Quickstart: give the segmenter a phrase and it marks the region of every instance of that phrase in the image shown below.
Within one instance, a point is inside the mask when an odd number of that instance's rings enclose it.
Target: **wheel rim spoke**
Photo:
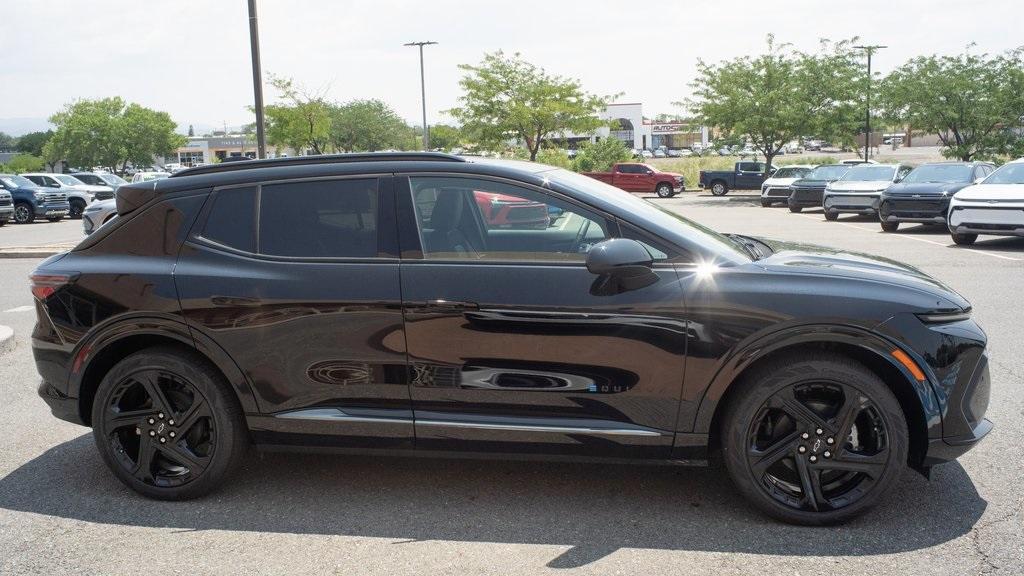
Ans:
[[[149,482],[153,480],[151,471],[153,458],[157,455],[154,444],[149,437],[141,437],[139,444],[139,450],[134,469],[130,472],[137,478],[145,482]]]
[[[202,418],[208,418],[212,416],[209,410],[207,403],[199,397],[196,397],[193,402],[185,412],[176,417],[175,427],[180,431],[179,436],[185,436],[194,425]]]
[[[125,427],[138,427],[140,423],[148,417],[155,417],[158,412],[152,409],[148,409],[127,411],[118,411],[111,409],[112,416],[106,418],[107,431],[112,431]]]
[[[135,380],[144,387],[152,402],[153,408],[158,411],[170,414],[172,405],[167,399],[159,382],[159,375],[155,372],[151,371],[147,371],[135,376]]]
[[[836,424],[835,431],[836,441],[841,444],[844,443],[850,434],[854,423],[857,417],[866,406],[869,400],[858,392],[848,387],[844,387],[845,401],[835,419]]]
[[[795,460],[803,494],[803,504],[811,508],[815,511],[819,511],[819,502],[818,498],[821,493],[820,486],[820,481],[816,471],[812,471],[804,458],[796,458]],[[820,499],[824,500],[823,495]]]
[[[197,475],[203,472],[208,465],[209,457],[201,457],[192,453],[188,448],[184,447],[177,443],[159,445],[157,449],[170,459],[175,461],[187,468],[191,474]]]
[[[797,432],[794,432],[763,450],[759,450],[751,448],[748,453],[748,457],[752,462],[752,468],[756,477],[761,478],[770,467],[784,458],[792,455],[797,443],[799,436]]]
[[[887,464],[888,449],[873,455],[860,455],[841,450],[839,454],[834,458],[828,462],[821,465],[823,469],[862,473],[874,479],[878,479],[885,468]]]
[[[831,431],[832,428],[826,420],[804,405],[793,393],[792,387],[789,387],[777,393],[774,397],[777,406],[806,427],[816,427]]]

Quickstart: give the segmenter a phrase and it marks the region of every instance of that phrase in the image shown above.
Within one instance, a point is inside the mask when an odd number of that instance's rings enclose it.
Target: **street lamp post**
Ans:
[[[866,163],[869,159],[869,155],[871,131],[871,125],[870,121],[871,111],[870,103],[871,87],[871,63],[873,53],[877,50],[887,48],[887,46],[881,45],[860,45],[853,48],[865,50],[867,55],[867,83],[865,127],[866,125],[865,138],[865,144],[864,159]]]
[[[264,127],[264,109],[261,71],[256,4],[256,0],[248,0],[248,10],[250,34],[251,52],[255,107],[257,144],[257,156],[261,159],[266,158],[266,147]]]
[[[425,81],[424,70],[423,47],[427,45],[433,45],[438,43],[433,41],[423,41],[419,42],[412,42],[404,44],[404,46],[417,46],[419,49],[421,80],[421,93],[423,124],[423,147],[424,151],[429,150],[429,132],[426,115],[425,94]]]

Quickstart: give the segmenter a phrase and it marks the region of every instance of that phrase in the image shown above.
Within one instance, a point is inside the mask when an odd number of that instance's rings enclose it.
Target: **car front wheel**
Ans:
[[[663,183],[664,184],[659,184],[656,188],[656,193],[658,197],[663,198],[669,198],[673,196],[673,190],[671,185]]]
[[[819,353],[812,355],[790,356],[763,364],[745,377],[725,412],[720,433],[725,464],[735,485],[749,500],[770,515],[787,522],[809,525],[826,525],[845,521],[877,505],[894,487],[906,463],[909,443],[907,425],[899,403],[888,386],[874,373],[857,362],[839,354]]]
[[[978,234],[959,234],[955,233],[951,235],[953,240],[955,244],[960,245],[970,245],[974,244],[978,237]]]
[[[885,232],[896,232],[899,227],[899,222],[893,222],[881,221],[881,229]]]
[[[15,204],[14,215],[14,221],[19,224],[23,224],[32,223],[35,218],[35,212],[33,207],[29,204],[25,202],[20,202]]]
[[[69,209],[68,216],[73,219],[77,219],[81,218],[84,210],[86,206],[84,202],[78,199],[74,199],[69,202]]]
[[[92,410],[93,436],[102,458],[120,480],[134,490],[148,497],[164,500],[181,500],[201,496],[216,488],[240,463],[248,445],[248,438],[240,406],[223,377],[203,358],[193,352],[171,348],[151,348],[128,356],[113,367],[104,377],[97,390]]]
[[[789,204],[789,208],[790,212],[794,213],[798,213],[802,212],[803,207],[797,205]]]
[[[826,209],[824,213],[825,220],[830,221],[834,221],[838,220],[839,215],[837,212],[833,212]]]

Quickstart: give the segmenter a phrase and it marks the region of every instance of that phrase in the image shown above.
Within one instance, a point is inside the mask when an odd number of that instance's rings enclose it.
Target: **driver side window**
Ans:
[[[411,177],[410,182],[421,243],[425,259],[447,260],[584,262],[590,246],[610,237],[608,223],[605,218],[567,202],[530,189],[482,179],[451,177]]]

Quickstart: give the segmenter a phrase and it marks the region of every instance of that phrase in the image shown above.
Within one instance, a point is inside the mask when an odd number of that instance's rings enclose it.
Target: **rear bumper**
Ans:
[[[64,394],[55,387],[43,379],[37,389],[38,394],[46,403],[54,416],[60,419],[80,425],[84,425],[79,412],[79,403],[77,398],[70,397]]]

